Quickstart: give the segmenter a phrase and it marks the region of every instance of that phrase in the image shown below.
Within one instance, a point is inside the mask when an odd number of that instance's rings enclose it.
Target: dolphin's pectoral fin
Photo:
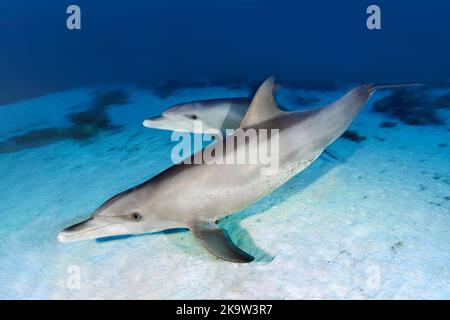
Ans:
[[[228,261],[239,263],[248,263],[254,260],[254,257],[253,257],[242,250],[235,245],[226,231],[214,223],[207,223],[204,222],[193,224],[190,229],[195,237],[212,255]]]

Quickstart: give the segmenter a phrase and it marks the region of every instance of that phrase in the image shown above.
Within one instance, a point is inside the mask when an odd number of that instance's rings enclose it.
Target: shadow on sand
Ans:
[[[10,153],[29,148],[36,148],[66,140],[84,141],[93,137],[103,131],[113,131],[121,129],[112,123],[107,113],[107,108],[113,105],[123,105],[129,102],[128,94],[120,89],[103,92],[100,92],[95,95],[92,103],[87,110],[68,114],[67,117],[72,125],[64,128],[51,127],[29,131],[23,134],[15,136],[0,142],[0,153]]]

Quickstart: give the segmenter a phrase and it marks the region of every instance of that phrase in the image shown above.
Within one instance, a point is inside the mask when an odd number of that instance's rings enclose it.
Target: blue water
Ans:
[[[431,0],[426,2],[415,0],[377,1],[382,13],[382,30],[370,31],[366,28],[366,10],[371,1],[313,1],[237,0],[219,1],[195,0],[191,1],[135,0],[126,1],[104,0],[94,1],[78,0],[82,15],[82,30],[70,31],[65,28],[66,10],[71,1],[50,1],[5,0],[0,3],[0,10],[4,13],[0,30],[0,89],[0,103],[63,89],[107,82],[130,82],[149,87],[162,83],[177,87],[205,80],[215,83],[238,85],[247,80],[258,80],[274,73],[285,83],[316,88],[329,88],[339,81],[365,82],[384,81],[436,81],[449,79],[450,73],[450,21],[448,17],[449,5],[447,0]]]
[[[382,30],[370,31],[365,28],[367,1],[348,1],[344,4],[330,1],[136,1],[75,1],[82,9],[82,30],[70,31],[65,28],[66,10],[71,1],[1,1],[0,46],[0,299],[173,298],[303,298],[372,299],[383,298],[449,298],[450,244],[450,60],[450,21],[447,17],[450,7],[447,1],[377,1],[382,11]],[[144,128],[141,122],[178,103],[210,98],[251,96],[257,85],[272,73],[282,85],[276,100],[290,111],[329,104],[357,84],[368,82],[423,82],[424,87],[376,92],[345,135],[328,148],[331,154],[320,157],[312,166],[254,205],[220,222],[238,245],[257,258],[253,264],[238,265],[214,259],[200,247],[189,232],[183,231],[61,244],[55,238],[60,230],[88,217],[104,200],[153,176],[172,165],[170,132]],[[74,272],[78,272],[79,286],[73,284]]]

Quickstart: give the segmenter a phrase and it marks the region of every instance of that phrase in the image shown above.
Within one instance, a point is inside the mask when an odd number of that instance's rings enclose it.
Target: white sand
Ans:
[[[311,167],[253,206],[225,219],[222,224],[241,247],[258,258],[256,262],[242,265],[216,260],[200,247],[189,232],[137,236],[111,241],[88,241],[61,245],[56,239],[58,231],[86,217],[104,201],[114,194],[149,178],[170,165],[170,133],[145,128],[140,124],[145,117],[154,116],[174,103],[205,98],[246,95],[245,91],[235,91],[218,88],[184,90],[162,101],[148,92],[127,88],[132,93],[130,105],[110,107],[109,111],[114,123],[123,124],[125,130],[115,134],[106,133],[94,138],[91,144],[65,141],[38,148],[0,154],[0,275],[0,298],[70,298],[132,298],[249,298],[304,299],[327,298],[450,298],[450,201],[443,198],[450,196],[450,134],[445,125],[417,127],[400,124],[391,129],[378,128],[379,123],[387,118],[372,112],[369,104],[351,127],[368,138],[359,144],[340,138],[329,150],[346,160],[341,163],[320,158]],[[81,89],[51,95],[0,107],[0,140],[32,129],[68,125],[65,114],[87,107],[92,97],[91,90]],[[81,273],[79,290],[68,287],[70,266],[76,266]],[[342,92],[324,94],[323,103],[339,96]],[[439,143],[448,143],[449,147],[439,148]],[[383,95],[378,92],[372,102]]]

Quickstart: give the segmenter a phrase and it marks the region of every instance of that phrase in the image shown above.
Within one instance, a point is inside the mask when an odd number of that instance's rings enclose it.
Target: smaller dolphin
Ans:
[[[190,133],[203,133],[206,130],[216,130],[237,129],[249,107],[251,102],[251,98],[226,98],[222,99],[215,99],[195,101],[176,105],[166,110],[159,116],[144,120],[143,124],[145,127],[159,129],[174,131],[186,131]],[[196,132],[196,126],[194,126],[195,121],[202,121],[202,132]]]

